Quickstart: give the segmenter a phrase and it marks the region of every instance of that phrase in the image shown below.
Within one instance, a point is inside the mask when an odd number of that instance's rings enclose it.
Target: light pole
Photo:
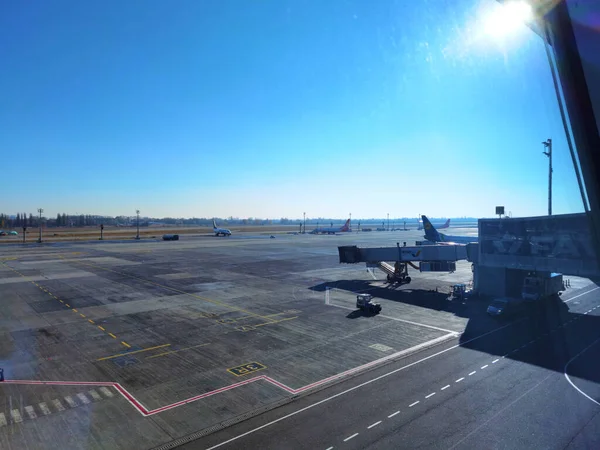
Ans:
[[[44,210],[42,208],[38,208],[39,218],[39,236],[38,243],[42,243],[42,214]]]
[[[140,211],[138,210],[136,210],[137,220],[137,234],[135,239],[138,240],[140,239],[139,230],[139,215]]]
[[[553,170],[552,165],[552,140],[548,139],[547,141],[541,142],[547,150],[542,153],[549,158],[549,175],[548,196],[548,215],[551,216],[552,214],[552,174]]]
[[[305,228],[306,224],[306,212],[303,212],[303,234],[305,234],[306,230]]]
[[[352,215],[350,212],[349,215],[350,222],[349,224],[351,230],[352,225],[351,218],[352,220]]]
[[[389,213],[387,213],[387,231],[390,231],[389,222]]]

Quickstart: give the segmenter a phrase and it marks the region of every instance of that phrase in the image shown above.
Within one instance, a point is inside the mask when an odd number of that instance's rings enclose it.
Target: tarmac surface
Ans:
[[[0,364],[6,380],[0,384],[0,448],[80,448],[143,449],[157,447],[192,434],[201,435],[314,392],[388,362],[456,338],[468,327],[471,313],[445,300],[451,283],[471,281],[470,265],[464,261],[453,274],[420,274],[414,270],[411,285],[388,287],[381,272],[368,272],[364,265],[339,265],[337,245],[386,246],[405,241],[410,245],[423,233],[415,230],[404,232],[345,233],[337,236],[279,235],[274,239],[244,234],[228,238],[184,237],[179,241],[164,242],[155,240],[14,245],[0,248]],[[369,318],[355,309],[356,292],[371,292],[383,306],[382,314]]]

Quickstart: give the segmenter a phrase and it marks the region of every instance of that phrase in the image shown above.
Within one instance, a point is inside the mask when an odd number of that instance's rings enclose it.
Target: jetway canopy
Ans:
[[[594,250],[587,216],[583,213],[575,214],[521,218],[479,219],[479,252],[478,263],[483,266],[554,272],[587,277],[596,277],[600,275],[599,265]]]
[[[467,249],[465,245],[435,245],[431,246],[392,247],[370,248],[360,248],[356,246],[346,246],[338,247],[340,263],[351,263],[349,264],[364,262],[368,263],[372,262],[389,261],[455,261],[467,259]]]

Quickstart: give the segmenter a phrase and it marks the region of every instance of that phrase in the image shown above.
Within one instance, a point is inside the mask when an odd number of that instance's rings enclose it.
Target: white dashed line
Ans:
[[[458,379],[454,382],[457,383],[461,381],[464,380],[464,377]]]
[[[94,400],[97,401],[101,400],[102,399],[100,395],[94,390],[90,390],[89,393]]]
[[[400,413],[400,411],[396,411],[396,412],[388,416],[388,418],[391,418]]]
[[[492,365],[493,364],[499,361],[499,359],[494,359],[496,360],[492,361]]]
[[[374,423],[367,427],[367,429],[370,429],[380,424],[382,422],[381,420],[379,421]]]
[[[470,373],[469,372],[468,376],[471,376],[477,372],[475,371],[474,371]]]
[[[417,401],[409,405],[409,407],[412,407],[419,403],[421,401]]]
[[[27,413],[30,419],[35,419],[37,418],[37,414],[35,412],[33,407],[31,406],[25,406],[25,410]]]
[[[484,369],[488,367],[488,365],[485,365],[480,368],[483,369]]]
[[[343,441],[346,442],[352,439],[358,435],[360,433],[356,433],[344,439]]]
[[[449,385],[447,385],[441,388],[442,391],[448,388],[449,387],[451,386]]]
[[[53,402],[54,405],[59,412],[61,412],[65,410],[64,406],[62,404],[59,399],[54,399]]]
[[[40,409],[44,415],[48,415],[52,413],[48,407],[45,402],[41,402],[43,403],[39,403],[38,405]]]
[[[82,393],[78,393],[77,396],[83,403],[84,404],[89,404],[90,402],[90,400]]]
[[[77,405],[73,398],[70,396],[65,396],[64,398],[68,405],[72,408],[76,407]]]
[[[528,343],[531,344],[535,342],[535,340],[532,340]]]
[[[11,409],[11,414],[13,421],[13,422],[18,423],[22,422],[23,420],[19,411],[20,410],[14,409],[12,411]]]
[[[433,396],[434,394],[435,396],[435,392],[434,392],[424,397],[427,399]]]
[[[325,450],[333,450],[334,447],[330,447]]]
[[[100,390],[105,396],[109,397],[113,397],[113,393],[107,388],[105,387],[101,387]]]

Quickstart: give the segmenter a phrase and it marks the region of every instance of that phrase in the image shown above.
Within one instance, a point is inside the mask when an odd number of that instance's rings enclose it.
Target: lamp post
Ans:
[[[137,220],[137,234],[135,239],[138,240],[140,239],[139,230],[139,217],[140,211],[138,210],[136,210]]]
[[[42,243],[42,214],[44,210],[42,208],[38,208],[39,218],[39,236],[38,243]]]
[[[303,212],[303,234],[305,234],[306,230],[306,212]]]
[[[389,222],[389,213],[387,213],[387,231],[390,231]]]
[[[541,142],[547,150],[542,153],[547,156],[549,160],[549,167],[548,196],[548,215],[551,216],[552,214],[552,175],[553,171],[552,164],[552,140],[548,139],[547,141]]]

